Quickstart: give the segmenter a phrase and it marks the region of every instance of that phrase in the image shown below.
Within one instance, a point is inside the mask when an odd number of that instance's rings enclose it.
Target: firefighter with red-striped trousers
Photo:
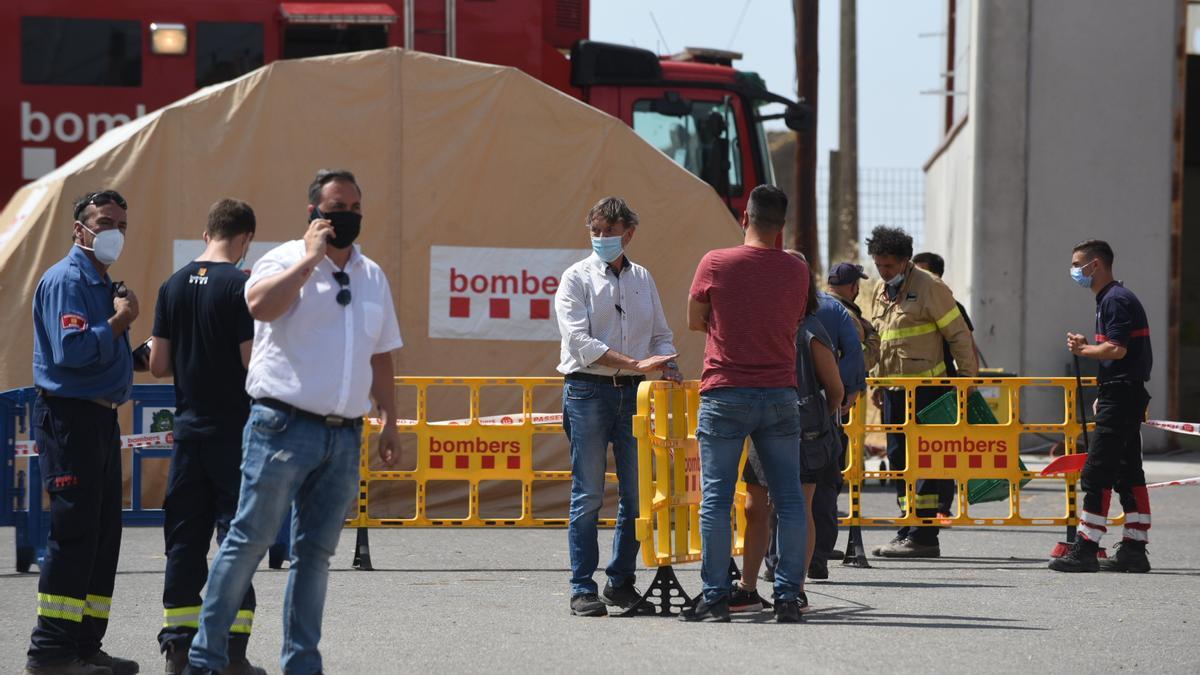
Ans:
[[[1114,279],[1112,270],[1114,255],[1110,244],[1100,240],[1087,240],[1074,247],[1070,271],[1073,281],[1096,293],[1096,344],[1090,344],[1084,335],[1068,332],[1067,345],[1073,355],[1099,360],[1099,368],[1094,435],[1081,476],[1084,499],[1077,535],[1068,553],[1050,561],[1049,568],[1063,572],[1095,572],[1099,570],[1123,572],[1149,572],[1150,565],[1146,551],[1151,520],[1149,502],[1141,456],[1140,428],[1150,397],[1143,385],[1151,376],[1152,358],[1149,325],[1143,306],[1133,292]],[[1099,545],[1105,532],[1112,490],[1117,490],[1125,515],[1124,533],[1115,555],[1103,561],[1098,560]]]

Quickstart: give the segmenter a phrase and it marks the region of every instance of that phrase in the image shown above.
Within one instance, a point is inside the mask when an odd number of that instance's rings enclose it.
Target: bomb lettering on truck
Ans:
[[[131,121],[146,114],[146,104],[137,104],[131,114],[102,112],[82,113],[67,111],[55,114],[34,108],[31,102],[23,100],[20,104],[20,136],[22,156],[21,173],[23,180],[34,180],[57,168],[60,159],[65,159],[76,151],[73,147],[60,158],[58,151],[74,144],[91,143],[108,131]]]

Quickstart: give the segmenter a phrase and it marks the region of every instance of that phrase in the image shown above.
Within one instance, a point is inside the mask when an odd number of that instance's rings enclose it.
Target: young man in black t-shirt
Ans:
[[[1134,294],[1112,277],[1113,250],[1105,241],[1088,240],[1073,249],[1071,276],[1078,283],[1096,294],[1096,345],[1089,344],[1085,335],[1068,333],[1067,345],[1072,354],[1099,360],[1099,386],[1096,405],[1095,430],[1081,477],[1084,501],[1077,535],[1070,552],[1050,561],[1050,568],[1061,572],[1094,572],[1098,570],[1126,572],[1146,572],[1150,570],[1146,549],[1150,524],[1150,507],[1141,457],[1140,428],[1150,397],[1143,385],[1151,376],[1152,354],[1148,321],[1142,305]],[[1105,533],[1111,493],[1115,487],[1126,515],[1123,537],[1115,556],[1101,563],[1097,557],[1101,537]]]
[[[223,539],[236,511],[240,488],[241,438],[251,404],[244,388],[255,327],[243,296],[247,275],[240,267],[255,233],[256,221],[251,207],[242,201],[227,199],[215,203],[209,212],[204,253],[171,276],[159,289],[154,322],[150,369],[157,378],[174,374],[176,402],[173,455],[164,507],[164,533],[167,557],[163,594],[164,622],[158,637],[168,674],[184,672],[191,643],[197,630],[202,604],[200,593],[208,578],[207,553],[215,526],[219,540]],[[266,673],[248,662],[245,655],[255,607],[254,589],[248,590],[229,636],[230,665],[223,673]]]

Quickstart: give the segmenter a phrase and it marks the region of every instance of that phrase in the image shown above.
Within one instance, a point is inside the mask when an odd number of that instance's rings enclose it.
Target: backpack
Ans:
[[[824,329],[814,316],[808,316],[801,325],[797,335],[797,383],[798,403],[801,426],[800,449],[800,460],[802,472],[809,474],[824,470],[832,463],[836,463],[841,452],[840,439],[834,428],[832,417],[828,413],[824,391],[817,379],[811,348],[812,341],[817,340],[829,348],[832,343]]]

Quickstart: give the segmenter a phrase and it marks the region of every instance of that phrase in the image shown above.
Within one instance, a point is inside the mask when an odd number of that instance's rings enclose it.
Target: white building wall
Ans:
[[[966,306],[970,307],[972,267],[972,205],[974,166],[974,146],[969,139],[976,129],[972,120],[969,116],[954,139],[929,166],[925,173],[926,196],[925,200],[924,249],[940,254],[946,259],[945,283],[954,291],[956,298]]]
[[[1025,284],[1030,296],[1025,309],[1025,371],[1052,374],[1066,373],[1071,360],[1063,339],[1068,329],[1091,335],[1094,321],[1093,296],[1073,284],[1067,276],[1071,247],[1087,237],[1109,240],[1116,252],[1115,272],[1140,298],[1148,314],[1156,361],[1150,389],[1153,415],[1165,414],[1167,398],[1167,335],[1169,296],[1172,168],[1176,70],[1177,3],[1162,1],[1129,3],[1122,0],[1062,0],[1031,3],[1027,214],[1025,250]]]
[[[949,285],[969,308],[976,325],[976,339],[992,364],[1030,375],[1060,376],[1070,373],[1071,358],[1064,345],[1067,330],[1092,334],[1094,299],[1068,279],[1071,246],[1086,238],[1106,238],[1116,250],[1116,275],[1140,296],[1149,315],[1156,362],[1150,389],[1153,415],[1163,415],[1166,407],[1168,294],[1176,34],[1179,8],[1167,0],[1131,3],[1120,0],[973,0],[972,87],[968,126],[926,171],[926,247],[947,256]],[[964,214],[970,214],[971,236],[961,233]]]

